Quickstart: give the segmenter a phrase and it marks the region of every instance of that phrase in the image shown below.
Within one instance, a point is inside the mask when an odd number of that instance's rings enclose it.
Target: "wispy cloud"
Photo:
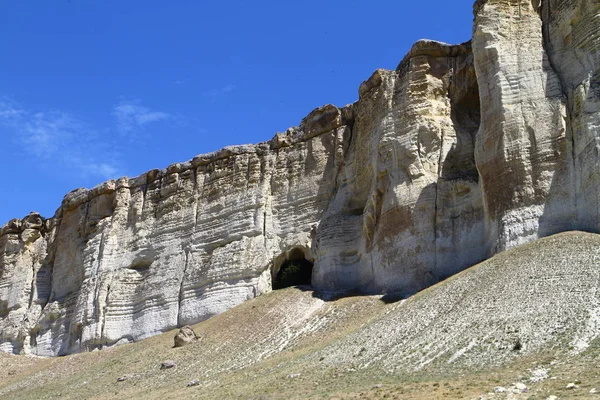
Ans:
[[[157,122],[171,119],[173,116],[166,112],[152,110],[146,107],[141,105],[139,100],[134,100],[132,101],[121,101],[113,108],[113,114],[116,119],[118,132],[124,135],[133,133],[138,131],[145,127],[146,125]]]
[[[183,86],[191,82],[191,79],[181,79],[179,80],[174,80],[172,83],[177,86]]]
[[[203,93],[203,96],[207,97],[213,100],[218,100],[216,99],[222,98],[234,91],[236,89],[236,85],[230,84],[228,84],[224,86],[223,87],[209,90]]]
[[[50,111],[31,110],[6,97],[0,99],[0,126],[8,133],[7,137],[14,139],[16,143],[22,146],[25,152],[42,162],[54,165],[61,165],[82,176],[106,179],[115,178],[120,176],[117,159],[119,157],[118,150],[107,148],[106,143],[94,129],[81,120],[68,113],[54,110]]]

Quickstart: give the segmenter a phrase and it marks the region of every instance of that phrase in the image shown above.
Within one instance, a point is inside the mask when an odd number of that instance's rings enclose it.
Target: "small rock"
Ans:
[[[528,391],[528,389],[526,385],[520,382],[515,384],[514,383],[514,387],[519,391],[524,393]]]
[[[547,369],[543,368],[539,368],[530,372],[532,375],[529,380],[535,383],[540,382],[549,378],[549,372]]]
[[[589,392],[590,394],[594,394],[597,393],[597,389],[596,388],[592,388]]]
[[[502,393],[506,392],[506,388],[499,386],[498,386],[494,388],[494,393]]]
[[[183,326],[180,330],[174,337],[174,347],[182,347],[191,343],[197,340],[197,336],[192,327],[188,326]]]
[[[160,368],[161,370],[170,369],[176,366],[175,362],[171,360],[166,360],[168,361],[162,362]]]
[[[193,380],[187,383],[187,387],[191,387],[198,386],[200,385],[200,381],[198,380]]]
[[[567,383],[566,389],[568,390],[572,390],[578,388],[578,386],[574,383],[569,383],[568,385]]]

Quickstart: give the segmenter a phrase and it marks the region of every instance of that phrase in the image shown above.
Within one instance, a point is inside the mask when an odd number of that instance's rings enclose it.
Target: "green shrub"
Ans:
[[[302,285],[310,285],[311,281],[313,264],[304,259],[299,260],[287,260],[281,267],[273,283],[273,289],[280,289],[293,286]]]

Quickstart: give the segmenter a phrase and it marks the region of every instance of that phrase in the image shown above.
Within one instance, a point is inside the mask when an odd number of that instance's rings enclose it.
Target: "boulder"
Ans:
[[[183,326],[180,330],[174,337],[174,347],[182,347],[192,343],[196,341],[198,337],[197,336],[192,327],[188,326]]]

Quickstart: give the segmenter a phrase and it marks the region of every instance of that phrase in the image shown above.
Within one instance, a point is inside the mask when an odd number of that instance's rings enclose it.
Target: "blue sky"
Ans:
[[[427,38],[456,44],[470,39],[473,0],[407,2],[395,0],[366,1],[253,1],[57,0],[3,1],[0,16],[0,167],[3,171],[0,224],[35,210],[50,218],[67,192],[79,187],[91,187],[110,178],[135,175],[229,145],[263,141],[299,122],[311,110],[328,102],[341,106],[356,100],[359,84],[378,68],[394,69],[416,39]]]

